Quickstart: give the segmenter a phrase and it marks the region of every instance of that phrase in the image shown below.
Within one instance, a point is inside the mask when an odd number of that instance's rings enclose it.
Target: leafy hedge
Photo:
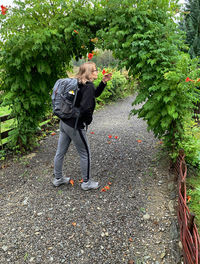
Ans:
[[[199,90],[200,82],[197,81],[200,76],[200,71],[197,66],[197,61],[191,60],[189,56],[181,51],[184,46],[183,42],[184,38],[183,33],[179,31],[178,26],[174,21],[174,16],[178,7],[175,1],[159,1],[143,0],[129,7],[130,1],[123,1],[124,5],[119,1],[112,1],[105,7],[110,10],[109,27],[103,29],[101,32],[104,39],[104,45],[113,51],[114,56],[118,58],[121,66],[126,68],[131,76],[137,76],[139,84],[139,89],[137,97],[132,106],[143,104],[139,109],[133,109],[131,114],[138,114],[138,118],[143,118],[148,123],[148,130],[152,130],[155,136],[163,139],[165,144],[169,149],[173,158],[176,158],[180,144],[184,140],[185,130],[184,124],[187,119],[192,119],[194,104],[199,98]],[[187,76],[195,81],[193,82],[186,82]]]
[[[199,71],[196,61],[191,59],[180,50],[184,50],[184,38],[174,20],[178,7],[175,0],[95,0],[90,1],[84,0],[77,1],[63,0],[45,1],[33,0],[25,0],[25,2],[15,1],[17,6],[7,11],[6,16],[1,15],[0,20],[1,24],[0,33],[3,39],[2,45],[0,49],[0,69],[1,89],[5,92],[4,104],[11,106],[13,115],[17,117],[18,127],[12,134],[13,144],[29,149],[34,140],[34,133],[50,102],[49,94],[56,79],[64,75],[64,69],[69,66],[72,58],[80,59],[96,48],[112,50],[113,54],[118,61],[121,68],[126,68],[131,76],[138,79],[140,89],[133,105],[141,104],[141,108],[132,110],[132,114],[136,114],[147,122],[148,129],[153,131],[156,137],[164,138],[165,145],[170,149],[173,158],[177,156],[179,146],[185,139],[186,130],[184,124],[193,114],[194,105],[199,98]],[[110,96],[114,97],[120,87],[114,89],[114,81]],[[188,77],[194,81],[185,82]],[[105,100],[109,94],[104,94]]]
[[[58,0],[49,2],[48,0],[41,1],[37,0],[25,0],[24,2],[20,1],[15,1],[16,7],[8,10],[6,15],[0,15],[0,22],[1,24],[0,33],[2,37],[0,52],[0,76],[1,82],[0,86],[4,93],[4,105],[9,105],[12,110],[12,115],[16,117],[17,121],[17,128],[10,133],[11,145],[28,149],[34,144],[36,131],[39,123],[44,117],[49,106],[50,100],[49,94],[56,79],[65,74],[64,70],[70,63],[73,57],[79,58],[94,48],[94,43],[89,40],[99,28],[94,20],[94,11],[91,7],[91,3]],[[81,8],[84,4],[84,10]],[[83,22],[85,24],[82,28]]]

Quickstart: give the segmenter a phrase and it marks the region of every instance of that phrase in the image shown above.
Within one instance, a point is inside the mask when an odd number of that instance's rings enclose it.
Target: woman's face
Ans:
[[[98,71],[96,67],[95,66],[92,72],[92,79],[95,80],[98,78]]]

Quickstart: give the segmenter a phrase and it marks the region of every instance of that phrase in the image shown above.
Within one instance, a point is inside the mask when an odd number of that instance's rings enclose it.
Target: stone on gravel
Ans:
[[[149,214],[145,214],[144,216],[143,214],[143,219],[145,220],[149,220],[150,219],[150,215]]]

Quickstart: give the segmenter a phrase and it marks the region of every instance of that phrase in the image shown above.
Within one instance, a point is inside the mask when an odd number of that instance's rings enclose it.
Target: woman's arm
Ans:
[[[95,93],[95,97],[96,97],[100,96],[104,89],[107,83],[107,81],[109,81],[112,77],[112,73],[107,73],[109,74],[105,74],[103,77],[103,80],[102,80],[97,88],[96,87]]]
[[[96,97],[100,96],[104,89],[107,83],[105,83],[102,81],[101,81],[97,88],[95,90],[95,97]]]

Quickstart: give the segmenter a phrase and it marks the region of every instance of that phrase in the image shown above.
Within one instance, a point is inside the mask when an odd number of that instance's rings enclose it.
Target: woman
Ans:
[[[90,179],[90,151],[86,134],[86,127],[92,122],[92,118],[95,107],[95,97],[99,97],[105,88],[107,81],[111,80],[112,74],[104,75],[102,80],[97,88],[95,89],[93,82],[98,76],[98,71],[94,62],[86,62],[80,66],[79,71],[77,75],[79,91],[77,97],[76,101],[75,106],[79,108],[80,112],[80,116],[78,122],[76,130],[74,131],[76,120],[75,118],[72,118],[60,121],[60,133],[58,143],[57,151],[54,160],[54,176],[53,185],[57,187],[62,184],[69,183],[71,177],[64,177],[62,174],[62,170],[64,157],[72,140],[78,152],[80,157],[80,161],[81,171],[83,181],[81,187],[83,190],[98,189],[100,184]]]

